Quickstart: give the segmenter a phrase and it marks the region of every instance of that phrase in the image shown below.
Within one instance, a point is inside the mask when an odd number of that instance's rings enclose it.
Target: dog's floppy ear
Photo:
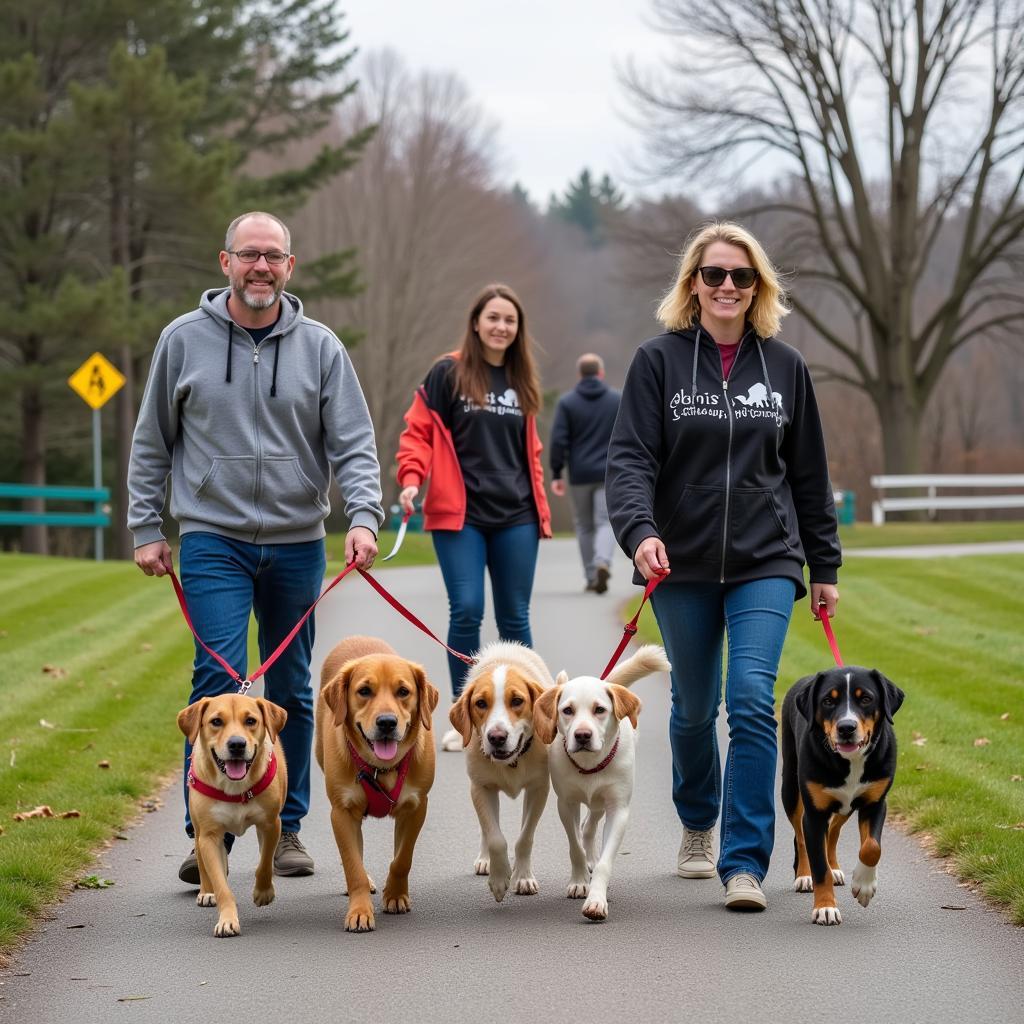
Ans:
[[[286,723],[288,715],[285,709],[264,698],[260,697],[255,699],[262,713],[268,736],[272,744],[277,740]]]
[[[894,714],[899,710],[905,698],[904,691],[876,669],[872,669],[871,674],[879,687],[882,698],[882,706],[887,722],[892,723]]]
[[[417,688],[417,692],[419,715],[422,726],[428,731],[432,730],[432,714],[439,702],[439,691],[427,678],[424,670],[421,666],[411,663]]]
[[[331,711],[333,715],[336,727],[343,727],[347,716],[348,690],[355,664],[355,659],[345,663],[333,678],[321,688],[320,694]]]
[[[564,682],[567,678],[564,672],[559,674],[555,687],[544,690],[534,703],[533,710],[533,720],[534,732],[545,745],[553,742],[557,734],[557,707]]]
[[[181,710],[177,716],[177,723],[180,730],[188,739],[190,743],[194,745],[199,735],[203,714],[205,707],[209,702],[210,698],[203,698]]]
[[[475,685],[471,682],[462,692],[449,711],[449,718],[452,725],[461,735],[464,747],[468,746],[472,737],[472,721],[470,711],[470,704]]]
[[[795,698],[795,705],[797,709],[809,723],[813,724],[815,715],[817,688],[825,673],[817,673],[800,691]]]
[[[635,729],[638,723],[637,718],[642,706],[640,699],[627,688],[618,684],[608,684],[606,689],[611,699],[615,717],[620,721],[627,717]]]

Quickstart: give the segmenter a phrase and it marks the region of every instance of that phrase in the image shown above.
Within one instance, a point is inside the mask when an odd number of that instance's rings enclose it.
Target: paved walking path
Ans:
[[[350,936],[343,931],[342,877],[319,773],[303,837],[318,863],[314,878],[277,880],[278,902],[259,910],[250,903],[256,837],[245,835],[232,854],[230,880],[239,899],[243,935],[230,941],[212,938],[215,911],[195,907],[194,891],[178,883],[175,870],[188,845],[181,831],[179,783],[162,793],[165,807],[146,817],[100,858],[99,873],[117,882],[110,890],[76,892],[58,908],[0,980],[0,1022],[186,1024],[224,1020],[367,1022],[480,1022],[578,1019],[586,1024],[628,1021],[817,1022],[835,1017],[884,1024],[1018,1021],[1024,1017],[1024,929],[1015,929],[960,887],[909,838],[887,828],[877,900],[865,910],[839,889],[844,925],[827,930],[810,924],[811,897],[790,891],[792,836],[783,816],[766,889],[770,910],[757,916],[727,913],[718,880],[684,881],[673,874],[680,831],[671,806],[666,677],[657,675],[635,686],[642,699],[636,795],[626,842],[612,878],[610,920],[600,925],[584,921],[579,902],[563,898],[569,872],[566,845],[552,797],[539,830],[535,866],[542,892],[496,904],[472,868],[479,837],[460,754],[439,754],[439,771],[412,872],[413,912],[405,917],[379,915],[376,933]],[[599,673],[618,639],[617,605],[633,593],[626,564],[617,565],[608,596],[583,595],[573,543],[555,540],[542,545],[533,616],[536,647],[556,671]],[[358,631],[381,635],[416,661],[447,691],[443,651],[397,616],[360,579],[345,580],[320,607],[315,665],[338,637]],[[438,632],[446,625],[445,599],[437,568],[382,569],[378,576]],[[378,882],[387,874],[391,825],[370,820],[365,827],[367,864]],[[841,851],[849,865],[854,857],[856,829],[844,833]],[[519,809],[505,805],[505,829],[514,830]],[[435,716],[435,730],[447,727],[445,700]]]

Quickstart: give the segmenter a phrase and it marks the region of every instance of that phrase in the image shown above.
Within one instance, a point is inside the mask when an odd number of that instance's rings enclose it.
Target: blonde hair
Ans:
[[[667,330],[681,330],[699,321],[700,314],[699,300],[692,290],[693,280],[702,262],[705,250],[713,242],[723,242],[744,249],[759,275],[754,296],[746,318],[761,338],[774,337],[779,331],[782,319],[790,312],[784,301],[784,291],[778,274],[761,245],[746,229],[734,223],[726,222],[712,222],[697,231],[688,241],[680,259],[676,280],[659,305],[656,316]]]

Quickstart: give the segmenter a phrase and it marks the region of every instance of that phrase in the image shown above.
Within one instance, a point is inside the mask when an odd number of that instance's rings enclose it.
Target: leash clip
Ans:
[[[249,679],[244,679],[239,681],[239,690],[238,695],[242,696],[246,695],[249,690],[253,685],[253,681]]]

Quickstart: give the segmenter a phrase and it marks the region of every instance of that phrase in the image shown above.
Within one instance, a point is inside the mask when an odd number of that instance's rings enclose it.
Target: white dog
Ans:
[[[581,911],[591,920],[603,920],[608,917],[607,888],[612,866],[625,834],[634,781],[635,732],[641,701],[625,687],[656,671],[668,672],[671,666],[662,647],[647,644],[603,680],[585,675],[569,680],[565,672],[560,673],[553,689],[544,692],[536,703],[534,713],[535,733],[543,741],[549,744],[549,768],[559,812],[570,846],[571,877],[566,896],[586,900]],[[597,830],[603,816],[607,815],[602,846],[598,849]],[[580,806],[589,810],[580,834]]]
[[[549,785],[547,749],[535,739],[533,719],[535,702],[553,683],[549,670],[534,651],[516,642],[500,641],[483,647],[468,675],[464,689],[450,711],[451,724],[462,735],[472,800],[481,826],[480,852],[473,868],[478,875],[487,875],[489,888],[496,901],[501,902],[510,887],[519,895],[535,895],[539,889],[531,864],[535,832],[547,800]],[[499,796],[501,792],[514,799],[524,792],[521,832],[515,846],[515,867],[509,864],[508,846],[499,824]]]

